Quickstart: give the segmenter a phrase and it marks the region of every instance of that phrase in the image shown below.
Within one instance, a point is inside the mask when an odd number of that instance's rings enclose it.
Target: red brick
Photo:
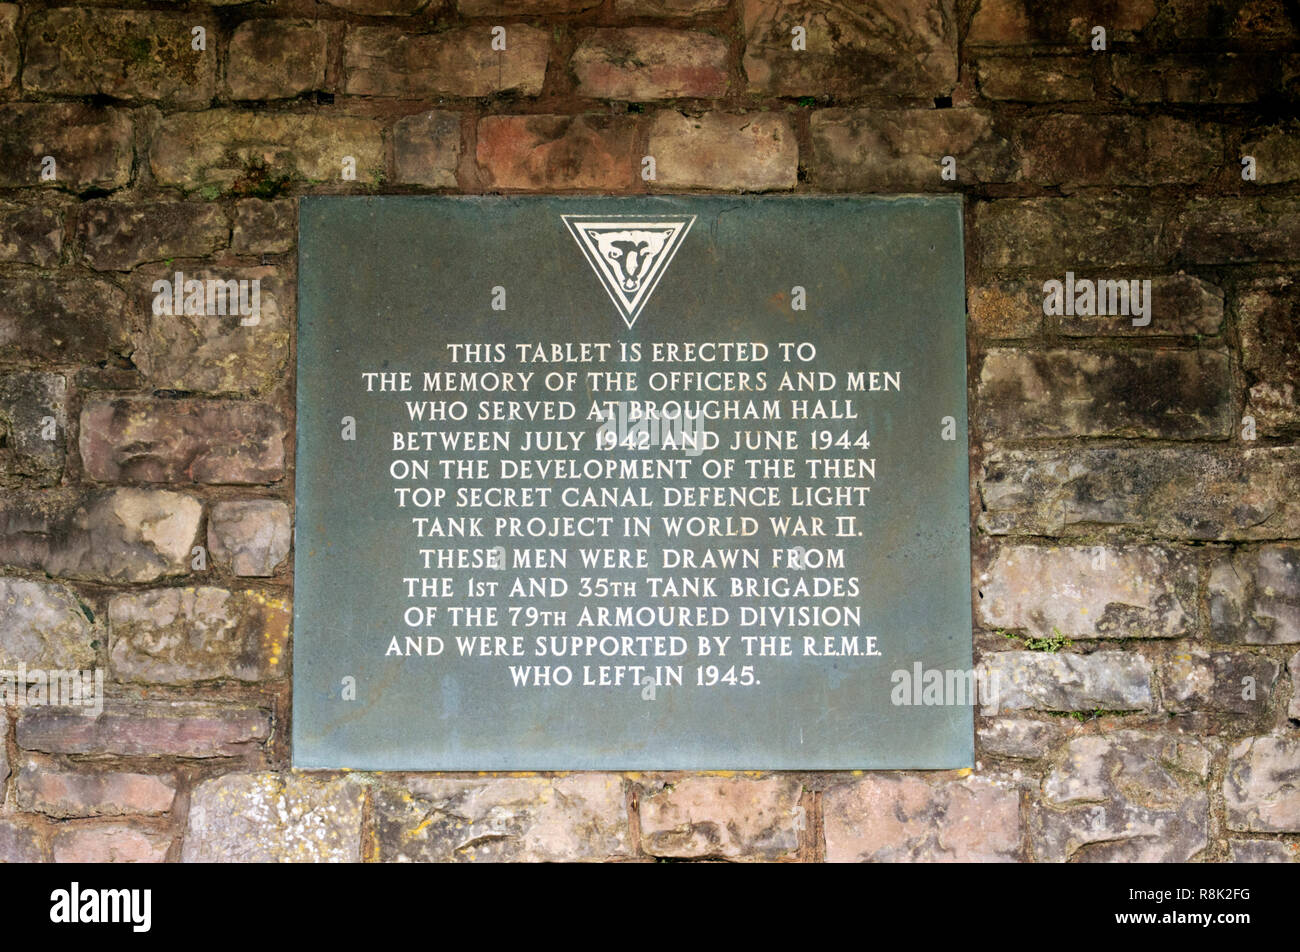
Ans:
[[[617,190],[634,185],[639,161],[636,151],[636,119],[593,115],[571,116],[530,115],[526,116],[488,116],[478,122],[476,155],[485,187],[516,190],[581,189],[597,190]]]
[[[700,32],[689,32],[647,27],[622,29],[600,29],[584,35],[574,53],[570,66],[579,80],[577,94],[597,98],[637,101],[683,98],[717,98],[726,94],[728,83],[728,42],[723,38]]]

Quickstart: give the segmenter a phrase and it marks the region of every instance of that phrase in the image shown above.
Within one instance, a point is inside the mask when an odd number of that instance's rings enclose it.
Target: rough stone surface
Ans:
[[[393,135],[396,179],[397,183],[421,185],[434,188],[454,188],[457,184],[456,171],[461,155],[460,117],[454,113],[435,110],[401,118],[394,126]]]
[[[134,337],[133,362],[154,389],[216,395],[262,395],[284,384],[290,349],[290,330],[295,315],[294,282],[276,267],[201,268],[179,266],[144,268],[134,274],[145,325]],[[181,309],[204,313],[176,313],[175,287],[178,268],[183,288],[192,281],[204,282],[204,307],[188,307],[189,296],[182,292]],[[153,312],[160,299],[171,300],[171,314]],[[167,287],[154,291],[157,281],[168,281]],[[212,305],[207,304],[207,288],[213,288]]]
[[[532,15],[546,13],[574,13],[583,11],[600,5],[601,0],[457,0],[457,8],[465,16],[483,16],[503,14],[520,15]]]
[[[99,636],[99,630],[91,619],[92,613],[71,589],[55,583],[0,576],[0,669],[13,670],[22,662],[30,669],[84,670],[94,666],[96,656],[92,644]]]
[[[948,155],[956,159],[958,183],[1005,182],[1018,178],[1018,161],[1011,143],[995,131],[989,114],[971,109],[828,109],[815,112],[810,119],[813,149],[810,172],[813,184],[828,189],[932,190],[945,184],[941,178],[941,160]]]
[[[1300,196],[1267,195],[1236,198],[1195,197],[1189,200],[1168,224],[1169,244],[1176,244],[1178,251],[1190,261],[1207,264],[1230,264],[1260,262],[1287,262],[1294,256],[1294,249],[1300,242]]]
[[[46,486],[58,483],[64,468],[67,431],[67,380],[62,374],[26,373],[0,374],[0,485],[22,481],[28,485]]]
[[[1235,863],[1289,863],[1300,862],[1300,844],[1271,840],[1249,839],[1230,839],[1228,843],[1229,861]]]
[[[329,5],[364,16],[407,16],[418,12],[429,4],[430,0],[325,0]]]
[[[201,503],[189,496],[167,491],[123,488],[90,492],[84,496],[65,490],[12,494],[0,500],[0,564],[40,571],[63,578],[129,582],[146,582],[188,571],[202,511]]]
[[[16,4],[0,4],[0,89],[9,87],[17,77],[20,63],[20,50],[16,27],[22,9]]]
[[[1288,672],[1290,676],[1292,694],[1288,709],[1288,718],[1293,722],[1300,722],[1300,652],[1296,652],[1288,661]]]
[[[636,148],[637,123],[633,119],[595,115],[572,117],[564,116],[531,115],[527,116],[487,116],[478,122],[476,158],[486,185],[493,188],[516,190],[576,189],[613,190],[628,186],[633,180],[640,161]]]
[[[286,425],[280,413],[265,405],[209,400],[168,400],[120,398],[88,402],[83,409],[80,430],[80,449],[87,475],[101,481],[173,482],[246,484],[274,482],[284,477]]]
[[[1152,665],[1136,652],[1100,651],[1090,654],[1005,651],[984,654],[981,665],[986,670],[998,710],[1093,711],[1147,711],[1155,708],[1151,687]]]
[[[225,247],[229,237],[229,226],[223,211],[218,205],[202,203],[127,203],[96,201],[82,205],[78,221],[78,233],[84,261],[92,268],[103,271],[126,271],[140,264],[167,259],[208,256]]]
[[[982,56],[976,62],[976,74],[979,91],[986,97],[996,100],[1031,102],[1058,102],[1091,100],[1094,96],[1093,65],[1085,56],[1044,56],[1027,59],[1007,56]]]
[[[989,628],[1026,629],[1042,638],[1060,634],[1070,638],[1181,637],[1193,634],[1197,625],[1197,564],[1188,553],[1151,547],[1069,546],[1010,545],[999,547],[985,570],[977,576],[979,621]]]
[[[848,5],[815,3],[810,0],[744,0],[742,8],[745,49],[743,64],[750,91],[782,96],[860,95],[863,75],[871,76],[870,90],[878,95],[928,99],[949,94],[957,81],[955,5],[947,0],[906,0],[900,3],[867,2]],[[792,27],[806,27],[806,51],[792,50]]]
[[[982,753],[1019,759],[1034,760],[1048,755],[1051,751],[1066,735],[1068,729],[1054,721],[1017,717],[997,717],[989,719],[977,728],[978,747]]]
[[[343,158],[350,155],[355,161],[355,185],[376,185],[383,179],[385,163],[382,129],[377,120],[319,113],[305,114],[220,109],[201,112],[172,114],[163,120],[153,138],[147,161],[158,184],[196,190],[205,195],[226,192],[262,198],[274,197],[291,184],[342,183]]]
[[[84,754],[172,756],[199,758],[244,756],[258,753],[271,734],[271,719],[269,713],[247,705],[172,701],[117,701],[109,699],[101,716],[93,717],[68,709],[49,707],[28,707],[19,712],[16,728],[17,743],[20,749],[55,754]]]
[[[1211,634],[1217,642],[1253,644],[1286,644],[1300,642],[1300,548],[1285,546],[1265,546],[1216,559],[1211,567],[1208,586]]]
[[[1165,116],[1145,117],[1054,114],[1022,123],[1017,137],[1024,154],[1023,179],[1038,186],[1130,184],[1140,185],[1189,184],[1206,180],[1223,168],[1223,133],[1216,127]]]
[[[1242,156],[1251,155],[1256,161],[1255,173],[1257,182],[1261,184],[1275,184],[1300,180],[1300,123],[1293,121],[1258,132],[1242,144]]]
[[[236,253],[256,254],[288,252],[296,246],[297,227],[295,202],[290,200],[265,201],[257,199],[247,199],[236,202],[230,249]]]
[[[1011,199],[974,204],[972,213],[975,255],[984,267],[996,269],[1060,268],[1059,278],[1068,267],[1083,277],[1081,269],[1149,267],[1171,261],[1174,251],[1167,227],[1171,211],[1146,197],[1127,194]]]
[[[123,187],[130,182],[133,158],[131,120],[127,111],[70,103],[15,103],[0,106],[0,188],[13,188],[38,186],[59,187],[78,192],[93,188],[109,190]],[[47,182],[40,178],[43,160],[48,155],[55,159],[55,178]]]
[[[209,520],[209,544],[212,555],[221,565],[230,565],[235,575],[254,577],[271,576],[288,554],[291,541],[291,521],[288,506],[279,500],[220,501],[212,507]]]
[[[979,523],[992,534],[1015,532],[1052,536],[1094,531],[1100,526],[1141,528],[1167,538],[1248,540],[1295,536],[1300,522],[1300,456],[1291,446],[1227,451],[1196,447],[1124,447],[996,451],[985,457],[979,488],[985,509]]]
[[[284,597],[257,591],[232,592],[212,587],[170,588],[114,596],[109,603],[110,661],[116,680],[171,684],[185,684],[223,678],[245,681],[257,681],[289,674],[284,664],[291,622],[291,610]]]
[[[727,7],[729,0],[614,0],[614,11],[621,16],[691,17],[721,11]],[[595,0],[584,0],[583,5],[596,5]]]
[[[822,795],[827,862],[1012,862],[1020,858],[1022,835],[1018,793],[1014,786],[987,777],[931,781],[914,775],[880,773],[831,787]]]
[[[798,149],[794,128],[788,117],[771,113],[733,114],[711,112],[694,118],[672,110],[655,115],[649,134],[649,153],[656,159],[657,173],[656,186],[663,188],[707,188],[761,191],[793,188],[797,181]]]
[[[1220,713],[1251,715],[1261,718],[1267,715],[1280,668],[1277,663],[1263,656],[1239,652],[1211,652],[1198,647],[1192,647],[1184,651],[1175,651],[1163,667],[1162,680],[1164,684],[1163,703],[1167,710],[1178,712],[1206,711]]]
[[[34,863],[48,861],[48,854],[33,826],[21,818],[0,816],[0,863]]]
[[[171,809],[176,792],[175,782],[169,777],[141,773],[97,770],[66,770],[43,758],[28,757],[19,770],[16,782],[16,799],[20,809],[59,818],[90,816],[155,815],[166,813]]]
[[[1027,0],[983,0],[976,9],[967,38],[968,43],[979,45],[1057,45],[1086,46],[1092,25],[1098,19],[1097,4],[1089,2],[1067,2],[1046,6],[1033,4]],[[1138,0],[1111,8],[1107,7],[1105,18],[1109,40],[1129,41],[1152,20],[1158,10],[1155,0]]]
[[[1228,829],[1255,832],[1300,832],[1300,738],[1293,736],[1273,735],[1247,738],[1236,743],[1229,752],[1227,772],[1223,784],[1225,815]]]
[[[1136,103],[1202,104],[1224,105],[1253,103],[1280,86],[1279,58],[1265,59],[1252,55],[1227,54],[1207,57],[1194,55],[1146,53],[1127,54],[1117,53],[1112,59],[1112,85],[1126,99]]]
[[[976,421],[982,432],[991,438],[1022,439],[1079,436],[1111,436],[1180,439],[1227,437],[1234,423],[1230,359],[1225,352],[1205,350],[1133,350],[1111,353],[1088,350],[1058,349],[1046,351],[994,348],[986,352],[978,366]]]
[[[236,28],[230,40],[229,60],[226,76],[231,95],[235,100],[248,100],[290,98],[325,87],[327,56],[327,35],[323,24],[301,21],[263,19],[245,21]]]
[[[1196,739],[1120,730],[1112,734],[1076,737],[1065,746],[1041,786],[1042,802],[1033,809],[1031,828],[1036,859],[1053,862],[1186,862],[1198,856],[1208,846],[1209,800],[1206,788],[1212,753]]]
[[[250,773],[225,775],[198,784],[192,794],[182,854],[183,862],[358,862],[360,858],[363,787],[350,778],[326,779],[301,774]]]
[[[650,855],[681,858],[774,859],[793,854],[799,845],[799,829],[806,824],[806,815],[799,803],[803,787],[797,778],[741,779],[702,777],[686,777],[644,792],[640,799],[642,847]]]
[[[569,65],[578,79],[577,94],[594,98],[640,101],[685,98],[717,98],[726,94],[728,82],[728,43],[725,38],[701,32],[690,32],[648,27],[622,29],[599,29],[581,36]]]
[[[30,367],[75,363],[120,365],[125,362],[132,352],[130,333],[139,318],[128,297],[119,287],[98,278],[49,279],[25,275],[0,277],[0,359]]]
[[[52,836],[52,849],[54,861],[60,863],[162,863],[172,842],[170,834],[152,829],[119,823],[110,825],[80,826],[59,829]]]
[[[344,91],[349,95],[410,98],[443,96],[480,97],[509,91],[526,97],[540,94],[546,71],[550,41],[549,31],[512,23],[506,27],[506,51],[491,49],[491,32],[486,26],[455,28],[442,33],[417,35],[382,26],[355,27],[348,30],[343,53]]]
[[[616,775],[585,773],[552,778],[504,778],[463,780],[413,776],[402,788],[385,784],[375,790],[376,824],[380,860],[392,862],[523,862],[596,861],[631,857],[626,802],[622,779]]]
[[[217,25],[210,16],[194,13],[61,8],[34,12],[27,22],[22,82],[26,91],[47,94],[80,96],[103,95],[125,100],[165,101],[192,104],[210,101],[215,91]],[[206,51],[192,49],[192,27],[203,26],[208,36]]]
[[[63,245],[63,214],[61,209],[56,208],[0,202],[0,262],[52,267],[58,263]]]
[[[1245,414],[1255,417],[1257,433],[1261,435],[1294,435],[1300,432],[1300,396],[1296,393],[1300,382],[1300,287],[1289,276],[1255,282],[1246,287],[1236,299],[1243,368],[1249,388]]]

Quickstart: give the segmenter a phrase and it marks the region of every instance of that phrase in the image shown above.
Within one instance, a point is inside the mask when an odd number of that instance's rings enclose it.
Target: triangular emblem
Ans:
[[[561,215],[563,220],[623,317],[628,327],[632,327],[695,220],[695,215],[679,219],[645,218],[630,216],[603,216]]]

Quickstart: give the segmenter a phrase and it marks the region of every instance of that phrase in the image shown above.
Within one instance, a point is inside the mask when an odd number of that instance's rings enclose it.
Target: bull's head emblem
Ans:
[[[563,215],[563,220],[630,328],[653,291],[694,220],[694,216],[660,219],[623,216]]]
[[[662,251],[667,235],[662,233],[639,231],[594,232],[593,236],[602,256],[617,265],[620,284],[625,291],[632,292],[638,290],[644,277],[650,272],[655,257]]]

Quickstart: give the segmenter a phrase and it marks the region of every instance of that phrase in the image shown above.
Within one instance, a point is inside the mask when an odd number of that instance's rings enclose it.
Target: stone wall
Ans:
[[[0,860],[1035,860],[1293,861],[1300,857],[1300,365],[1300,19],[1284,0],[867,0],[352,0],[163,4],[92,0],[80,6],[0,3],[0,667],[102,669],[111,695],[99,719],[38,706],[0,710]],[[551,192],[961,192],[966,198],[976,653],[1013,687],[998,716],[977,717],[976,769],[949,773],[440,775],[305,774],[289,770],[296,198],[308,194]],[[153,316],[151,284],[174,273],[262,279],[264,319]],[[1043,314],[1043,281],[1078,277],[1152,281],[1152,321]],[[507,51],[491,50],[492,27],[505,26]],[[956,159],[956,181],[941,178],[943,156]],[[806,50],[791,49],[794,26],[806,28]]]

